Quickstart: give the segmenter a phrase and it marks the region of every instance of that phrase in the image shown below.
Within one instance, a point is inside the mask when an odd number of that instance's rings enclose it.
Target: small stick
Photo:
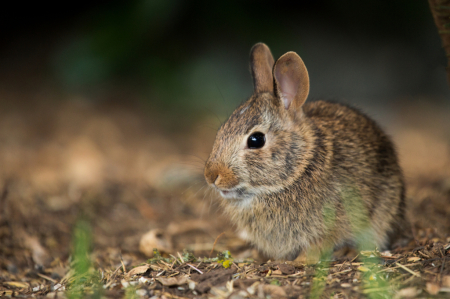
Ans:
[[[165,270],[163,270],[163,271],[157,274],[156,277],[160,276],[161,275],[165,272],[167,271]]]
[[[173,269],[173,267],[177,262],[177,261],[175,258],[174,261],[171,266],[171,269]]]
[[[446,257],[444,255],[443,257],[443,261],[442,263],[440,272],[439,277],[440,282],[442,282],[442,275],[445,263],[445,261]]]
[[[221,236],[225,234],[225,232],[222,232],[222,233],[218,235],[213,245],[212,249],[210,253],[209,258],[211,258],[211,254],[212,255],[216,244],[218,240]]]
[[[241,269],[234,261],[232,262],[235,267],[239,270]]]
[[[428,258],[426,259],[430,259],[432,258],[428,255],[420,251],[417,252],[424,257]]]
[[[344,273],[352,271],[352,269],[347,269],[339,272],[333,273],[330,275],[335,275]]]
[[[37,274],[38,276],[45,279],[50,281],[56,284],[57,282],[57,281],[48,276],[38,273]]]
[[[123,273],[127,273],[125,265],[124,265],[122,257],[121,258],[120,260],[123,268]]]
[[[198,269],[194,266],[188,263],[186,263],[186,264],[201,274],[203,274],[203,272],[202,271]]]
[[[421,246],[414,248],[412,251],[413,253],[420,250],[425,248],[425,246]]]
[[[179,260],[178,262],[178,258],[171,254],[169,255],[174,258],[176,262],[177,260],[178,264],[179,262],[181,266],[183,264],[181,261],[181,264]]]
[[[415,276],[420,277],[421,277],[420,274],[418,274],[415,272],[397,262],[396,264],[403,269],[408,272]]]
[[[391,270],[396,269],[400,267],[409,266],[414,266],[422,264],[420,263],[414,263],[410,264],[398,266],[385,268],[381,270],[380,270],[377,272],[375,273],[379,273]],[[397,262],[396,264],[398,264]]]
[[[359,252],[356,257],[355,257],[349,262],[351,263],[357,259],[359,255]]]
[[[182,265],[184,262],[184,260],[183,260],[181,255],[178,251],[177,253],[180,259]]]
[[[112,284],[112,280],[115,276],[117,272],[120,268],[121,266],[117,267],[116,269],[109,278],[105,287],[106,288],[107,288]]]

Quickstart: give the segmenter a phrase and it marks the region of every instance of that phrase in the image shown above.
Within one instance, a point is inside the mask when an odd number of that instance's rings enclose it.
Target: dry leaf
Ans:
[[[32,236],[27,233],[24,229],[20,228],[16,230],[16,236],[21,239],[25,247],[31,251],[33,260],[36,264],[44,266],[49,265],[52,259],[51,258],[46,249],[40,244],[39,240],[36,236]]]
[[[435,294],[439,293],[439,289],[440,289],[439,285],[434,283],[428,282],[426,284],[426,289],[428,293],[432,295],[437,295]]]
[[[348,288],[352,286],[350,283],[343,283],[342,282],[341,287],[346,288]]]
[[[139,266],[134,268],[127,273],[127,277],[132,277],[134,275],[143,274],[151,267],[148,265],[142,265],[144,266]]]
[[[264,285],[263,288],[264,293],[271,295],[272,298],[286,297],[287,295],[285,291],[282,287],[275,285]]]
[[[12,287],[21,288],[27,288],[29,285],[27,283],[21,282],[17,282],[11,281],[9,282],[3,282],[4,285],[7,285]]]
[[[164,231],[160,229],[153,229],[148,232],[142,236],[140,241],[139,250],[144,254],[149,257],[153,257],[153,249],[155,248],[163,252],[172,252],[172,244],[170,235],[164,233]]]
[[[279,270],[274,270],[273,272],[272,270],[272,275],[282,275],[282,272]]]
[[[409,262],[416,262],[422,259],[419,257],[410,257],[406,260]]]
[[[291,265],[285,264],[280,264],[279,266],[278,264],[278,269],[284,274],[290,275],[295,273],[295,267]]]
[[[406,298],[410,297],[414,297],[418,294],[418,290],[414,287],[410,287],[402,289],[397,292],[397,296],[396,297],[402,298],[406,297]]]
[[[189,283],[188,282],[188,278],[184,276],[178,276],[178,277],[160,278],[156,278],[157,282],[158,281],[165,286],[177,286],[185,284]]]
[[[443,277],[442,280],[442,286],[445,287],[450,287],[450,275],[447,275]]]

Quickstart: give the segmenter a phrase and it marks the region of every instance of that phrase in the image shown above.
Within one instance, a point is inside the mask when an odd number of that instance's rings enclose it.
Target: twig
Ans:
[[[245,274],[249,274],[250,272],[254,272],[259,270],[255,268],[254,269],[250,269],[243,273]]]
[[[177,259],[174,259],[174,261],[171,266],[171,269],[173,269],[173,266],[177,263]]]
[[[123,273],[127,273],[125,265],[124,265],[122,257],[120,259],[122,265],[123,271]]]
[[[180,263],[181,266],[183,263],[179,261],[178,262],[178,258],[171,254],[169,255],[174,258],[178,263]]]
[[[225,232],[222,232],[222,233],[218,235],[213,245],[212,249],[210,253],[209,258],[211,258],[211,254],[212,255],[216,244],[218,240],[221,236],[225,234]]]
[[[52,282],[56,284],[57,282],[57,281],[48,276],[38,273],[37,274],[38,276]]]
[[[396,263],[397,265],[406,271],[410,273],[415,276],[420,277],[421,277],[420,274],[418,274],[415,272],[411,270],[403,265],[399,264],[401,263]]]
[[[181,272],[178,271],[174,273],[166,277],[173,277],[179,274]]]
[[[432,258],[431,257],[427,255],[426,254],[421,252],[422,251],[418,251],[419,254],[428,259]]]
[[[442,275],[445,263],[445,261],[446,257],[444,255],[443,257],[443,261],[442,263],[440,272],[439,277],[440,282],[442,282]]]
[[[357,259],[359,255],[359,254],[358,252],[357,256],[356,256],[349,262],[351,263]]]
[[[164,273],[165,272],[167,271],[165,270],[163,270],[163,271],[157,274],[156,277],[158,277]]]
[[[183,260],[181,255],[178,251],[177,253],[180,259],[181,263],[181,266],[184,262],[184,260]]]
[[[420,250],[425,248],[425,246],[421,246],[414,248],[412,251],[413,253]]]
[[[375,273],[379,273],[387,271],[394,269],[400,268],[406,266],[412,266],[419,265],[422,263],[411,263],[413,264],[402,265],[394,267],[391,267],[385,268]],[[397,262],[396,264],[398,264]]]
[[[112,284],[113,280],[113,279],[115,276],[117,272],[121,267],[122,266],[118,266],[116,269],[109,278],[106,285],[105,284],[105,288],[107,288]]]
[[[232,264],[239,270],[241,269],[233,260]]]
[[[300,272],[290,275],[286,276],[290,278],[295,278],[300,276],[305,275],[305,271],[301,272]]]
[[[345,265],[346,261],[344,261],[340,266],[339,264],[339,269],[337,270],[338,272],[342,270],[342,269]],[[338,266],[336,263],[335,267]],[[350,264],[351,266],[351,263]]]
[[[354,269],[345,269],[347,270],[339,271],[341,272],[331,273],[331,275],[335,275],[344,273],[352,271]]]
[[[201,274],[203,274],[203,272],[202,271],[198,269],[194,266],[188,263],[186,263],[186,264]]]
[[[174,264],[171,265],[167,263],[162,260],[159,261],[159,262],[167,267],[169,267],[173,269],[173,265],[177,262],[179,262],[177,258],[176,259],[173,255],[169,254],[174,258]],[[161,267],[159,268],[163,269],[165,268]]]

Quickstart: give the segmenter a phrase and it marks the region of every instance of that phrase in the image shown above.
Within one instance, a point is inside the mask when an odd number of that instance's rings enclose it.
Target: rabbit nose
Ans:
[[[206,167],[205,170],[205,177],[208,184],[215,184],[219,177],[219,172],[217,168],[215,167]]]
[[[227,167],[222,163],[217,163],[211,162],[206,165],[204,174],[206,180],[208,184],[213,185],[219,188],[232,188],[239,183],[238,179],[231,169]]]
[[[216,175],[215,173],[211,176],[210,181],[209,183],[215,185],[220,181],[219,177],[221,176],[217,173]]]
[[[218,173],[213,181],[213,184],[217,184],[215,183],[218,182],[220,176]]]

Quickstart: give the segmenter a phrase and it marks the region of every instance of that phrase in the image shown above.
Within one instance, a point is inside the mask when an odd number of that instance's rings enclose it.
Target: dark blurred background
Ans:
[[[11,2],[0,11],[0,61],[1,85],[23,89],[38,85],[49,84],[63,93],[85,95],[91,100],[111,100],[127,102],[128,98],[110,90],[130,90],[153,108],[162,108],[168,116],[184,117],[191,113],[214,113],[224,116],[236,105],[251,94],[252,84],[248,69],[248,54],[252,45],[261,41],[267,43],[276,57],[288,51],[296,51],[304,60],[309,70],[311,79],[311,98],[329,98],[349,102],[363,107],[385,105],[405,100],[414,101],[420,100],[449,102],[450,93],[445,76],[445,57],[427,2],[403,0],[391,1],[346,1],[328,0],[278,1],[134,0],[130,1],[80,1],[57,4],[49,2],[33,2],[26,5],[19,2]]]

